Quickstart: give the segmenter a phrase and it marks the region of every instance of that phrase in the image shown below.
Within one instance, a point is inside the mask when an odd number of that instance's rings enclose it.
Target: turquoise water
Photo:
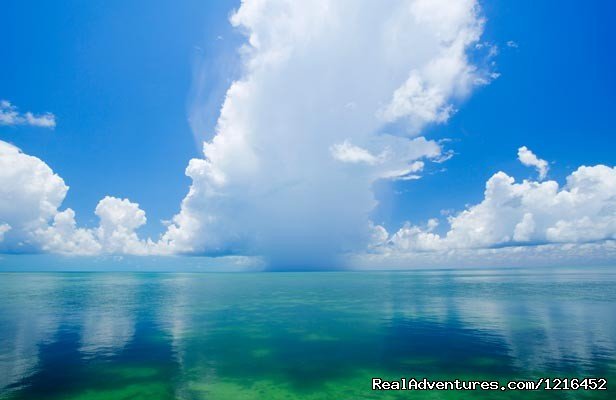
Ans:
[[[0,399],[381,399],[400,398],[461,399],[484,398],[612,398],[610,386],[616,385],[616,269],[514,270],[478,270],[393,272],[145,274],[141,273],[0,273]],[[372,392],[371,378],[483,379],[487,380],[530,379],[544,376],[567,377],[607,377],[608,391],[546,391],[524,392],[478,391]]]

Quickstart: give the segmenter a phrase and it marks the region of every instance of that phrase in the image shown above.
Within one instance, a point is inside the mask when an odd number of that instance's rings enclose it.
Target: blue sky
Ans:
[[[183,173],[190,158],[202,157],[201,142],[212,138],[226,90],[245,68],[237,51],[246,38],[228,22],[232,12],[239,7],[239,2],[165,1],[132,1],[83,2],[7,1],[0,16],[0,55],[0,99],[8,100],[22,112],[54,113],[57,124],[54,130],[30,126],[0,126],[0,140],[14,144],[25,153],[40,158],[71,187],[61,207],[74,209],[78,226],[95,227],[99,221],[92,211],[105,195],[129,199],[147,212],[148,223],[138,228],[140,236],[156,238],[167,229],[158,221],[170,219],[177,213],[192,181]],[[481,1],[482,13],[487,20],[480,43],[499,47],[491,69],[501,75],[488,84],[474,89],[469,97],[456,104],[457,112],[444,124],[428,124],[420,133],[430,140],[450,139],[442,146],[456,155],[444,163],[427,163],[420,180],[380,180],[374,186],[379,205],[372,213],[372,221],[395,233],[406,222],[421,224],[448,211],[458,212],[483,200],[486,181],[500,169],[519,180],[536,177],[534,170],[518,163],[517,149],[524,145],[551,164],[548,177],[561,183],[581,165],[616,165],[616,122],[611,115],[616,108],[616,64],[612,2],[532,1]],[[434,231],[443,234],[449,227],[441,223]]]

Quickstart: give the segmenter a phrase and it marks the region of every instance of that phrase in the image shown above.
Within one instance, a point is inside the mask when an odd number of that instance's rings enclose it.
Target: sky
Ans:
[[[609,18],[616,6],[608,2],[458,1],[454,2],[394,1],[376,9],[371,2],[312,2],[300,5],[281,1],[135,2],[6,2],[0,15],[0,54],[0,252],[13,263],[32,254],[107,256],[139,255],[144,257],[172,255],[249,257],[277,269],[317,269],[346,265],[370,268],[456,265],[613,263],[616,258],[616,124],[610,114],[616,107],[614,29]]]

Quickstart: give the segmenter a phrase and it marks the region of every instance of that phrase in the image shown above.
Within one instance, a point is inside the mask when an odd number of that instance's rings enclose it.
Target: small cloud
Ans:
[[[53,129],[56,125],[55,115],[48,112],[36,115],[31,112],[21,113],[18,111],[17,107],[6,100],[0,100],[0,125],[9,126],[13,126],[24,125],[38,127],[49,128]]]
[[[489,48],[488,53],[488,57],[491,58],[496,57],[499,53],[499,49],[497,45],[491,45]]]
[[[513,48],[517,48],[519,47],[518,43],[512,40],[510,40],[506,42],[507,47]]]
[[[344,142],[331,146],[330,151],[334,159],[347,163],[363,163],[373,165],[379,161],[379,158],[363,148],[351,144],[349,140],[345,140]]]
[[[421,175],[417,173],[423,171],[425,165],[423,161],[415,161],[403,169],[391,171],[384,177],[393,180],[399,180],[403,181],[416,180],[421,179]]]
[[[433,162],[438,163],[438,164],[443,163],[452,158],[455,154],[456,153],[452,150],[446,150],[448,151],[442,153],[438,156],[432,159]]]
[[[549,168],[546,160],[540,159],[529,149],[525,146],[523,146],[518,149],[518,158],[521,163],[526,166],[530,166],[535,168],[539,175],[539,180],[545,180]]]
[[[488,41],[483,41],[485,42],[480,42],[475,44],[475,46],[474,46],[476,50],[483,50],[487,51],[487,56],[488,58],[492,58],[498,55],[499,51],[499,50],[498,46]]]
[[[396,179],[396,180],[407,181],[413,180],[417,180],[421,179],[421,175],[413,174],[409,175],[407,175],[397,178]]]

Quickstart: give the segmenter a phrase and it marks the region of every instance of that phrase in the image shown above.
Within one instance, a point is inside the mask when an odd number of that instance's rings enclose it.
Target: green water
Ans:
[[[0,398],[5,399],[401,399],[615,398],[610,387],[616,384],[616,269],[516,270],[480,270],[395,272],[160,274],[126,273],[0,273]],[[609,391],[424,391],[372,392],[370,378],[397,379],[402,377],[487,380],[530,379],[544,376],[567,377],[607,377]]]

